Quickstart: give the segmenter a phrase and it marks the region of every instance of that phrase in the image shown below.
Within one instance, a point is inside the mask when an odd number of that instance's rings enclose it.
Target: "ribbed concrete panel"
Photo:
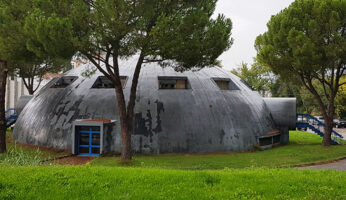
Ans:
[[[32,95],[22,95],[18,100],[16,104],[16,107],[15,107],[17,115],[19,115],[26,105],[33,97]]]

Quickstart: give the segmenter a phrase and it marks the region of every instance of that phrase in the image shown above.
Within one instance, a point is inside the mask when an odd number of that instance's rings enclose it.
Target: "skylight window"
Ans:
[[[189,89],[191,88],[188,81],[187,77],[158,77],[158,78],[159,89]]]
[[[221,90],[239,90],[238,86],[230,79],[228,78],[213,78],[213,80],[220,89]]]
[[[65,88],[70,85],[76,80],[79,78],[76,76],[64,76],[62,77],[61,77],[55,82],[53,86],[50,87],[52,88]]]
[[[115,88],[114,85],[111,80],[110,81],[107,77],[103,76],[99,76],[96,80],[92,87],[93,88],[101,89],[104,88],[113,88],[113,89]],[[125,86],[127,80],[127,76],[120,76],[120,80],[121,80],[122,87],[126,87]]]

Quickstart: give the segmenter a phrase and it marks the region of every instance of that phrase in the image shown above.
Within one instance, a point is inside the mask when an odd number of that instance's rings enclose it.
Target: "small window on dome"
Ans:
[[[159,90],[160,89],[190,89],[190,86],[187,77],[158,77]]]
[[[220,89],[221,90],[239,90],[238,86],[230,79],[228,78],[212,78],[213,80]]]
[[[92,87],[93,88],[100,89],[105,88],[103,89],[108,88],[113,88],[114,90],[114,85],[111,80],[110,81],[107,77],[103,76],[99,76],[96,80]],[[120,80],[121,80],[122,87],[126,87],[125,86],[127,80],[127,76],[120,76]]]
[[[70,85],[76,80],[79,78],[76,76],[64,76],[62,77],[61,77],[55,82],[53,86],[50,87],[52,88],[65,88]]]

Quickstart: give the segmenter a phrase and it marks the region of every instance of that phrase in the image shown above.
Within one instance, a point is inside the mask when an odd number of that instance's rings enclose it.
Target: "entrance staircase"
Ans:
[[[297,114],[297,116],[296,127],[299,129],[309,129],[313,132],[322,137],[324,136],[324,129],[325,125],[324,123],[313,116],[309,114]],[[331,137],[332,141],[332,144],[341,144],[342,139],[343,141],[343,136],[334,130],[333,129]]]

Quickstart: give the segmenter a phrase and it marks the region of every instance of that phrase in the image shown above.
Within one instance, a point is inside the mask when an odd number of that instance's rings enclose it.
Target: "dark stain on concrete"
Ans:
[[[221,144],[223,144],[223,142],[225,134],[224,130],[222,129],[219,135],[220,143]]]
[[[157,125],[153,130],[154,133],[158,133],[162,131],[161,119],[160,115],[162,111],[163,113],[165,110],[164,111],[164,107],[163,103],[157,100],[155,102],[157,105],[157,115],[156,117]]]
[[[147,118],[142,117],[142,113],[140,112],[135,114],[134,131],[134,135],[142,135],[146,137],[154,135],[153,134],[151,130],[151,115],[149,109],[147,112]],[[147,125],[148,123],[148,127]]]

